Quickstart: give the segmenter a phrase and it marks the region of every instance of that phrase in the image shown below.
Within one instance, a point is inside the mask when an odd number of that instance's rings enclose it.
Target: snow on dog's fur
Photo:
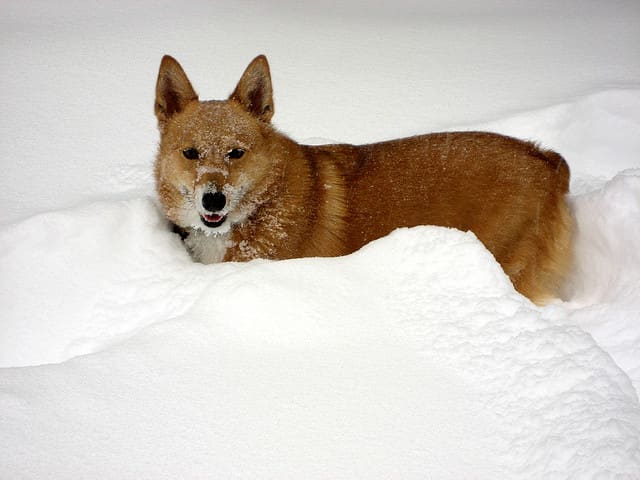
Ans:
[[[519,291],[538,303],[555,296],[570,263],[571,221],[565,198],[569,181],[569,167],[560,155],[525,141],[486,132],[437,133],[361,146],[341,144],[317,146],[301,145],[280,133],[270,123],[274,110],[271,79],[266,57],[258,55],[247,68],[229,99],[221,101],[200,101],[179,63],[168,55],[162,59],[157,82],[155,110],[161,135],[155,170],[157,189],[164,212],[185,237],[185,243],[193,258],[203,263],[250,260],[256,258],[282,259],[312,256],[336,256],[351,253],[368,242],[384,236],[396,228],[430,224],[473,231],[498,260]]]

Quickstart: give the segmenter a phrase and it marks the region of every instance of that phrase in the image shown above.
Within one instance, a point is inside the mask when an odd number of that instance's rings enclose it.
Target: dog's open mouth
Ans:
[[[215,228],[223,224],[228,216],[219,214],[201,214],[201,220],[206,227]]]

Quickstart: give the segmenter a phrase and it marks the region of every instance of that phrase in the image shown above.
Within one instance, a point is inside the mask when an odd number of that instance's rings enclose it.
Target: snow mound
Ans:
[[[149,199],[99,204],[35,218],[14,226],[1,240],[3,267],[24,268],[17,290],[39,288],[38,302],[17,299],[9,305],[16,318],[2,352],[15,352],[15,364],[70,358],[62,364],[0,369],[0,449],[2,478],[207,478],[213,471],[218,478],[420,478],[583,478],[616,474],[632,476],[639,470],[640,407],[629,379],[591,337],[575,326],[557,324],[515,291],[495,260],[473,234],[435,227],[403,228],[347,257],[203,266],[191,263],[176,237],[168,232]],[[20,331],[48,325],[48,346]],[[46,242],[23,235],[48,221]],[[65,270],[81,261],[85,270]],[[95,353],[70,359],[75,353]]]
[[[0,269],[3,273],[0,300],[6,313],[0,325],[0,366],[21,366],[64,361],[74,356],[95,352],[149,324],[180,314],[191,301],[182,299],[198,293],[197,267],[189,259],[179,241],[164,228],[165,222],[151,201],[147,199],[97,203],[73,209],[44,213],[0,230]],[[185,270],[193,273],[189,284],[180,284]]]
[[[564,321],[577,325],[594,337],[598,343],[611,355],[619,366],[626,371],[635,385],[636,391],[640,392],[640,330],[638,323],[640,316],[640,169],[621,172],[601,189],[575,197],[572,201],[577,227],[575,238],[576,267],[567,287],[567,295],[572,301],[564,307],[570,312]]]

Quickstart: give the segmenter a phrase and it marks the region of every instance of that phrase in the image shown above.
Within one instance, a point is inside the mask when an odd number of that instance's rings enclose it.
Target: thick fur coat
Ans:
[[[490,250],[520,292],[539,303],[555,297],[570,263],[572,222],[565,199],[569,183],[569,168],[561,156],[532,143],[488,132],[459,132],[437,133],[360,146],[341,144],[317,146],[301,145],[276,130],[270,123],[274,110],[272,87],[268,63],[264,55],[253,59],[227,101],[200,101],[181,66],[170,56],[163,57],[157,81],[155,110],[161,135],[155,170],[157,189],[164,213],[185,237],[185,243],[194,259],[201,262],[244,261],[256,258],[279,259],[314,256],[335,256],[347,254],[401,226],[438,225],[472,231]]]

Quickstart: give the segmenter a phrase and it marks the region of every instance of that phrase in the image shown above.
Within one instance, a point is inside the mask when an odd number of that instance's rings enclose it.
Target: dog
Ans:
[[[429,134],[359,146],[343,144],[313,146],[296,143],[271,125],[274,108],[270,66],[262,54],[249,64],[228,100],[200,101],[181,65],[168,54],[161,61],[156,86],[155,112],[161,137],[155,164],[156,187],[163,212],[181,234],[193,260],[205,263],[346,255],[402,226],[437,225],[473,232],[497,259],[517,290],[539,305],[557,297],[570,263],[572,222],[566,200],[569,184],[569,167],[561,155],[530,142],[488,132],[450,132]]]

